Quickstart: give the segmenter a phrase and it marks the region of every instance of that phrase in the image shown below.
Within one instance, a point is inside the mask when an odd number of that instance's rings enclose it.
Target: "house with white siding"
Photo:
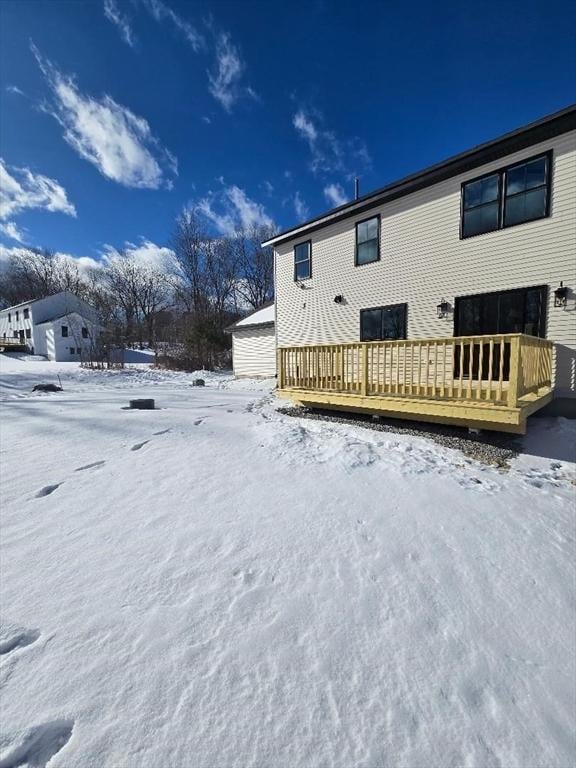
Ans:
[[[95,310],[83,300],[71,293],[65,291],[43,298],[21,303],[0,311],[0,349],[6,350],[23,349],[33,354],[44,356],[53,361],[80,361],[83,353],[91,349],[100,331]]]
[[[311,406],[367,411],[393,416],[524,433],[527,416],[546,406],[558,413],[576,413],[576,106],[570,107],[418,172],[281,233],[262,244],[274,249],[276,305],[275,323],[280,394]]]
[[[273,302],[269,302],[230,326],[227,330],[232,336],[233,369],[236,377],[273,377],[276,373],[276,345],[274,315],[275,311]]]

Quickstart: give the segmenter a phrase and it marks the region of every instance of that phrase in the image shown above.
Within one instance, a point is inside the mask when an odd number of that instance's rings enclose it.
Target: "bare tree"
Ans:
[[[109,259],[104,271],[106,288],[114,303],[121,309],[126,325],[126,335],[129,342],[137,340],[142,344],[146,333],[148,343],[153,345],[155,340],[155,314],[169,306],[170,286],[167,273],[152,266],[141,264],[124,252],[119,251]]]
[[[239,231],[234,238],[234,246],[237,252],[238,276],[236,291],[243,303],[256,308],[271,300],[274,295],[274,274],[273,253],[271,247],[262,247],[261,243],[273,236],[276,232],[273,228],[265,226],[255,226],[247,231]]]

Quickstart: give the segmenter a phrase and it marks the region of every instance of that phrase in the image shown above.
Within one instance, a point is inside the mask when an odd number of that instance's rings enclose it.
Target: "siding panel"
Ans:
[[[244,330],[237,329],[233,331],[233,362],[234,374],[239,377],[248,376],[274,376],[276,372],[276,347],[274,326],[263,328],[248,328]]]

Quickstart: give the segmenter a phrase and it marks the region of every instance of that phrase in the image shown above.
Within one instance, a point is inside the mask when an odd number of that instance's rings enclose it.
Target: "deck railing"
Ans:
[[[553,342],[522,334],[501,334],[499,335],[350,343],[343,344],[278,348],[278,376],[280,389],[290,388],[351,393],[364,396],[374,395],[476,401],[517,407],[519,398],[551,388]]]

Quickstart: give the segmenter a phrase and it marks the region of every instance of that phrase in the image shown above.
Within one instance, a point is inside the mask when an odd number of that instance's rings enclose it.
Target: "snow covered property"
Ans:
[[[381,413],[394,417],[524,433],[529,416],[541,409],[564,415],[576,415],[576,293],[576,109],[574,105],[415,173],[275,235],[263,244],[274,248],[279,387],[287,398],[310,406]]]
[[[83,353],[89,350],[100,332],[100,328],[96,311],[82,299],[68,291],[61,291],[52,295],[20,303],[0,310],[0,350],[20,349],[41,356],[53,361],[63,361],[80,360]]]
[[[87,371],[72,363],[46,363],[0,355],[2,486],[0,685],[0,766],[48,765],[52,768],[196,768],[391,767],[564,768],[574,764],[575,680],[574,559],[575,423],[562,419],[534,419],[508,469],[488,466],[423,438],[297,418],[278,413],[272,381],[236,380],[227,375],[163,372],[141,365],[118,371]],[[53,395],[31,394],[32,385],[60,374],[65,391]],[[155,397],[158,409],[147,413],[123,409],[132,396]],[[199,374],[208,382],[203,390],[190,385]]]

